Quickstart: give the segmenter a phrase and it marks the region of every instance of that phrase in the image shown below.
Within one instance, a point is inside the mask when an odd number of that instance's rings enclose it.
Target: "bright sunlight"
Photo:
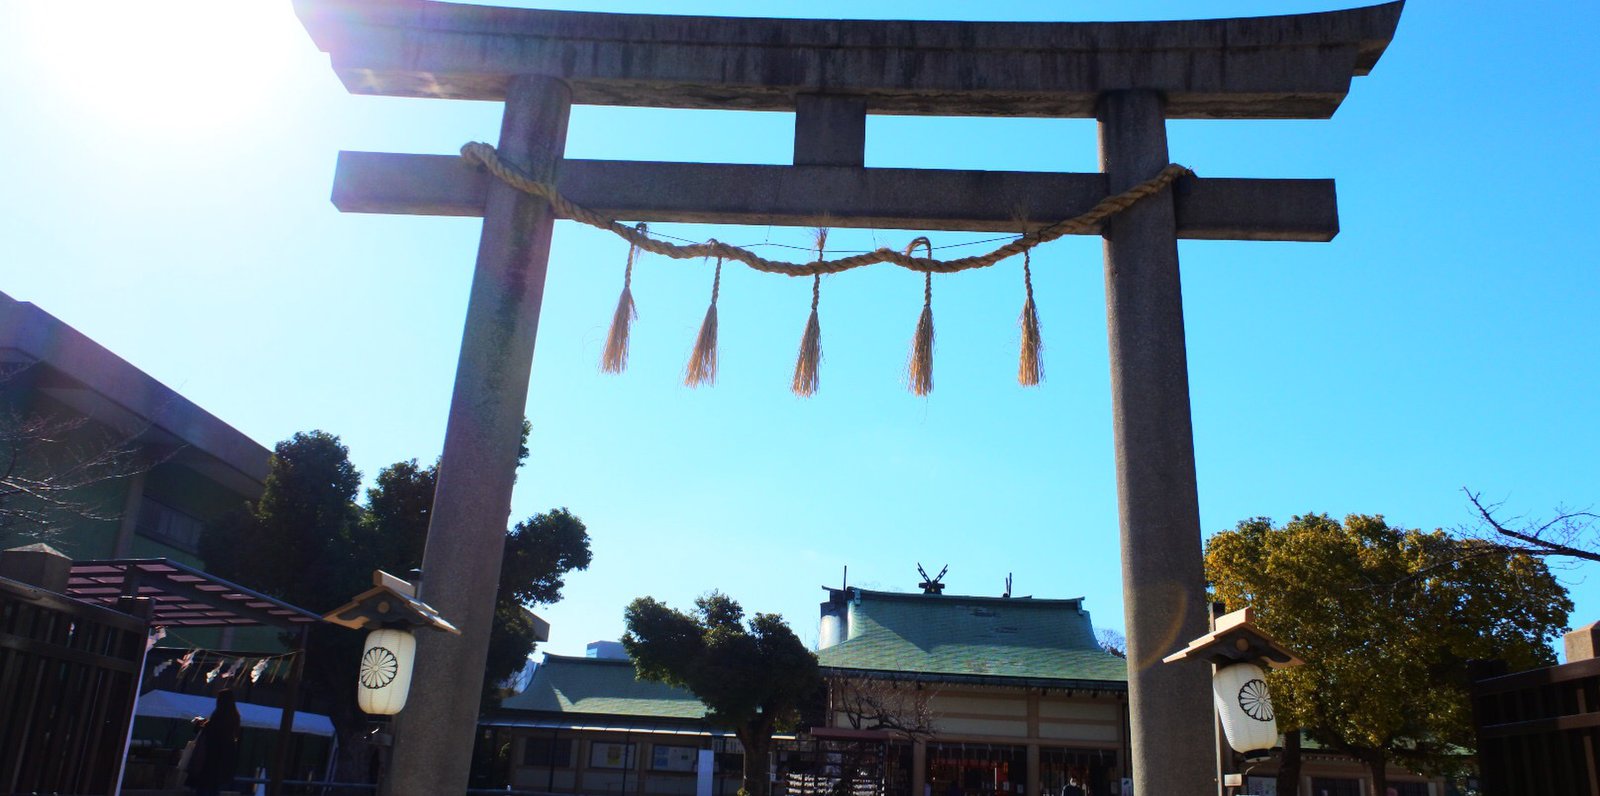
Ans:
[[[46,67],[36,79],[54,82],[61,101],[123,133],[210,132],[233,128],[261,117],[284,82],[281,75],[288,66],[279,36],[304,37],[294,22],[288,3],[265,0],[155,0],[151,2],[100,1],[63,3],[52,0],[28,0],[21,4],[23,21],[38,52],[33,61]]]

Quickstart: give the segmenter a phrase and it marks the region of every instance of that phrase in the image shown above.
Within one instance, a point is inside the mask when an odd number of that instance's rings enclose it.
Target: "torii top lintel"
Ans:
[[[592,13],[486,7],[417,0],[294,0],[298,14],[349,90],[356,93],[500,101],[512,75],[534,74],[558,77],[569,84],[576,104],[792,111],[798,95],[827,94],[861,97],[870,113],[893,114],[1093,117],[1097,97],[1108,90],[1151,89],[1165,93],[1167,118],[1328,118],[1347,94],[1352,76],[1368,75],[1395,33],[1404,1],[1325,13],[1196,21],[1037,23],[797,20]]]

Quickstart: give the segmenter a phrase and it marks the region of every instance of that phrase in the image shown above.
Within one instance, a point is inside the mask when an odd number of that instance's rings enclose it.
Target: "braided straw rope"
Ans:
[[[1066,235],[1096,232],[1103,222],[1145,198],[1160,192],[1180,177],[1194,174],[1189,168],[1171,163],[1154,176],[1120,193],[1106,197],[1085,213],[1022,235],[996,249],[980,255],[949,260],[916,257],[885,248],[837,259],[798,263],[767,259],[745,249],[713,240],[699,244],[677,245],[650,237],[646,232],[627,226],[568,201],[549,183],[535,180],[515,166],[502,160],[493,145],[472,141],[461,148],[462,158],[480,165],[514,189],[546,199],[560,216],[609,231],[643,250],[677,259],[716,257],[741,262],[758,271],[795,277],[840,273],[855,268],[886,262],[921,273],[952,273],[991,266],[1007,258]]]

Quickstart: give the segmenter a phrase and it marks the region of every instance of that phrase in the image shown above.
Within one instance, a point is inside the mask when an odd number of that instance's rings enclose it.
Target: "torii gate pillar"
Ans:
[[[1136,794],[1187,794],[1214,769],[1214,747],[1194,740],[1212,734],[1209,671],[1205,666],[1159,663],[1175,644],[1206,633],[1207,618],[1174,206],[1170,192],[1139,203],[1113,219],[1104,234],[1104,259],[1129,686],[1131,747],[1160,752],[1145,759],[1159,764],[1138,766]],[[1157,91],[1108,91],[1098,106],[1101,166],[1112,192],[1125,190],[1168,164],[1164,101]]]
[[[462,631],[460,635],[431,634],[417,647],[416,670],[427,678],[412,687],[407,707],[395,720],[395,747],[385,792],[394,796],[460,793],[468,777],[476,733],[461,729],[476,727],[497,592],[534,348],[555,215],[547,203],[500,183],[489,187],[426,546],[420,596]],[[509,81],[498,149],[531,174],[551,174],[564,151],[571,98],[565,82],[550,77],[522,76]]]
[[[506,101],[500,156],[594,213],[631,221],[1017,232],[1017,215],[1045,223],[1073,217],[1168,165],[1165,119],[1329,118],[1344,99],[1354,77],[1368,74],[1393,38],[1404,1],[1320,14],[1218,20],[1118,23],[994,23],[741,19],[539,11],[408,0],[294,0],[301,18],[348,88],[360,94]],[[1131,769],[1136,796],[1199,796],[1218,792],[1210,693],[1204,663],[1162,664],[1161,658],[1207,630],[1177,239],[1328,241],[1339,231],[1333,181],[1186,177],[1114,218],[1103,229],[1130,691]],[[347,152],[340,155],[333,202],[344,211],[484,217],[484,225],[426,553],[423,596],[463,629],[462,637],[419,639],[418,684],[400,723],[392,792],[400,796],[460,793],[466,783],[481,677],[553,216],[542,201],[517,194],[458,157]],[[1098,118],[1103,172],[1076,174],[866,168],[863,157],[867,113]],[[795,111],[795,165],[619,162],[562,157],[569,104]]]

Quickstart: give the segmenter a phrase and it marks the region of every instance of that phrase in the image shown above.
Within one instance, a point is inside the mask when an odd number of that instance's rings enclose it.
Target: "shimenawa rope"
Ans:
[[[814,394],[818,385],[817,367],[821,357],[818,312],[821,276],[885,262],[925,274],[924,303],[908,363],[908,380],[913,393],[926,396],[932,389],[933,330],[931,312],[931,275],[989,267],[1019,253],[1024,255],[1025,306],[1019,320],[1022,336],[1018,380],[1023,385],[1037,385],[1042,378],[1041,339],[1032,288],[1030,250],[1069,234],[1096,233],[1107,220],[1145,198],[1159,193],[1181,177],[1194,174],[1189,168],[1171,163],[1152,177],[1117,194],[1105,197],[1084,213],[1026,233],[984,254],[949,260],[935,260],[931,244],[926,237],[915,238],[903,253],[885,247],[833,260],[824,259],[827,229],[817,230],[817,259],[806,264],[769,259],[743,248],[716,241],[679,245],[651,237],[644,223],[629,227],[569,201],[550,183],[537,180],[501,158],[493,145],[474,141],[462,146],[461,157],[480,166],[513,188],[547,200],[559,216],[615,233],[630,244],[624,276],[624,285],[603,352],[601,370],[614,373],[626,368],[629,327],[636,314],[631,292],[631,272],[640,249],[676,259],[717,258],[711,302],[683,379],[689,387],[716,381],[717,301],[723,260],[739,261],[758,271],[793,277],[813,276],[811,312],[802,339],[791,388],[800,397]],[[921,244],[928,255],[919,259],[911,254]]]
[[[650,237],[644,229],[632,228],[568,201],[552,184],[535,180],[515,166],[504,161],[492,145],[472,141],[461,148],[462,157],[487,169],[493,175],[520,191],[546,199],[561,217],[610,231],[642,250],[676,259],[716,257],[741,262],[758,271],[794,277],[841,273],[850,269],[886,262],[923,273],[952,273],[991,266],[1005,259],[1069,234],[1095,233],[1103,222],[1145,198],[1160,192],[1180,177],[1192,175],[1192,169],[1171,163],[1154,176],[1122,192],[1103,199],[1083,214],[1027,233],[985,254],[949,260],[918,258],[885,247],[839,259],[796,263],[765,258],[749,250],[714,240],[696,244],[676,245]]]

